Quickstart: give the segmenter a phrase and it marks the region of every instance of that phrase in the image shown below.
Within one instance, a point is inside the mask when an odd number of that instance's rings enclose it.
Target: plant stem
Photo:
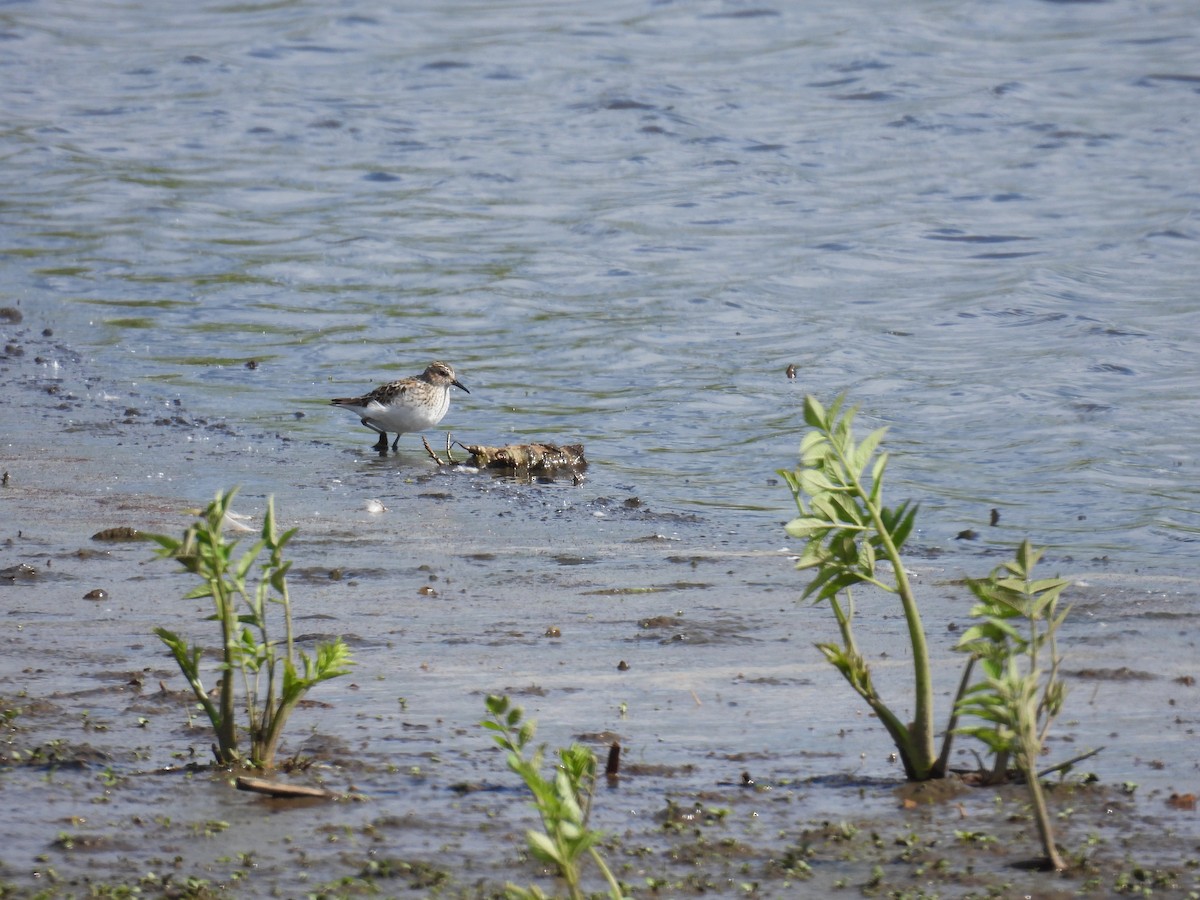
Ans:
[[[928,778],[933,772],[935,758],[933,728],[933,691],[927,643],[916,600],[899,554],[884,524],[876,506],[871,504],[872,518],[888,558],[893,566],[897,590],[903,606],[913,653],[915,706],[913,723],[909,728],[914,755],[913,764],[923,778]]]
[[[591,856],[601,871],[609,887],[610,893],[610,897],[619,900],[624,896],[619,884],[599,852],[593,846],[590,851]]]
[[[224,666],[221,673],[220,710],[220,721],[216,729],[221,763],[232,763],[236,758],[236,730],[234,680],[234,672],[237,650],[234,629],[236,614],[233,608],[233,600],[224,581],[223,576],[215,578],[212,583],[213,591],[222,630]]]
[[[975,657],[969,657],[964,667],[959,686],[951,707],[952,711],[946,730],[941,751],[934,766],[934,771],[943,776],[948,771],[949,761],[955,731],[960,716],[958,704],[970,686],[970,679],[974,669]]]
[[[845,456],[837,442],[831,442],[851,486],[869,512],[873,526],[883,550],[893,569],[895,588],[903,607],[913,654],[914,682],[914,721],[908,726],[897,723],[907,736],[907,740],[900,741],[896,733],[892,735],[904,757],[906,773],[910,780],[925,780],[938,774],[934,770],[935,760],[933,726],[933,691],[927,642],[916,601],[898,550],[884,521],[878,504],[871,499],[871,494],[860,481],[852,461]]]
[[[1059,853],[1055,843],[1043,790],[1036,771],[1033,761],[1023,756],[1023,762],[1021,767],[1024,771],[1034,810],[1035,820],[1040,839],[1050,867],[1057,871],[1065,870],[1067,865]]]

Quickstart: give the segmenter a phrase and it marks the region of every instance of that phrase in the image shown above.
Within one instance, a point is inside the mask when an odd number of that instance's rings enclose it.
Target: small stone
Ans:
[[[108,595],[106,591],[97,588],[90,591],[83,596],[83,600],[96,601],[104,601],[108,599]]]

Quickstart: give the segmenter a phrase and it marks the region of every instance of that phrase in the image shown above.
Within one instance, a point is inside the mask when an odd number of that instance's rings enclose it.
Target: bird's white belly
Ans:
[[[364,416],[385,432],[402,433],[417,432],[434,426],[444,418],[449,406],[449,391],[440,391],[431,405],[422,404],[414,405],[402,401],[386,405],[373,401],[367,406]],[[402,397],[397,400],[406,399]]]

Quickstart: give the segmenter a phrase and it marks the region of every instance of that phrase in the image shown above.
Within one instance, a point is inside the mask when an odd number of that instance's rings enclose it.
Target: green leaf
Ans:
[[[528,844],[535,857],[543,861],[562,866],[565,862],[557,846],[547,835],[530,829],[526,834]]]
[[[829,524],[826,519],[811,517],[802,517],[791,520],[784,527],[786,533],[793,538],[802,539],[814,536],[816,532],[824,531],[829,529]]]
[[[810,496],[818,496],[822,494],[841,489],[841,485],[836,484],[820,469],[807,468],[800,472],[798,480],[800,488],[804,493]]]
[[[881,509],[881,519],[893,542],[897,549],[901,548],[911,533],[919,506],[906,500],[893,509],[885,508]]]
[[[889,457],[888,453],[881,453],[873,467],[871,475],[871,486],[867,500],[872,507],[882,507],[882,493],[884,481],[884,473]]]
[[[816,429],[824,429],[827,420],[825,410],[821,403],[812,395],[806,395],[804,402],[804,409],[803,414],[805,423],[810,427]]]
[[[855,449],[849,461],[849,465],[856,474],[861,478],[887,431],[886,427],[874,430],[863,439]]]
[[[246,551],[239,560],[235,568],[234,576],[238,583],[243,583],[247,574],[266,544],[265,540],[259,540]],[[231,549],[238,542],[234,541],[229,544]]]

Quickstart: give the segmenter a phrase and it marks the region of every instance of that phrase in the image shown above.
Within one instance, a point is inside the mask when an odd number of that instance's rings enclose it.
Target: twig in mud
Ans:
[[[427,439],[423,436],[422,437],[424,448],[432,460],[439,466],[454,465],[455,463],[452,456],[451,449],[451,438],[449,433],[447,433],[446,442],[446,453],[447,459],[443,460],[430,446]]]
[[[1038,778],[1043,778],[1050,774],[1057,772],[1064,774],[1068,773],[1074,765],[1101,752],[1105,747],[1098,747],[1052,766],[1036,773]]]
[[[620,762],[621,746],[618,742],[614,741],[610,746],[606,764],[605,773],[607,779],[611,782],[618,780],[620,776]]]

